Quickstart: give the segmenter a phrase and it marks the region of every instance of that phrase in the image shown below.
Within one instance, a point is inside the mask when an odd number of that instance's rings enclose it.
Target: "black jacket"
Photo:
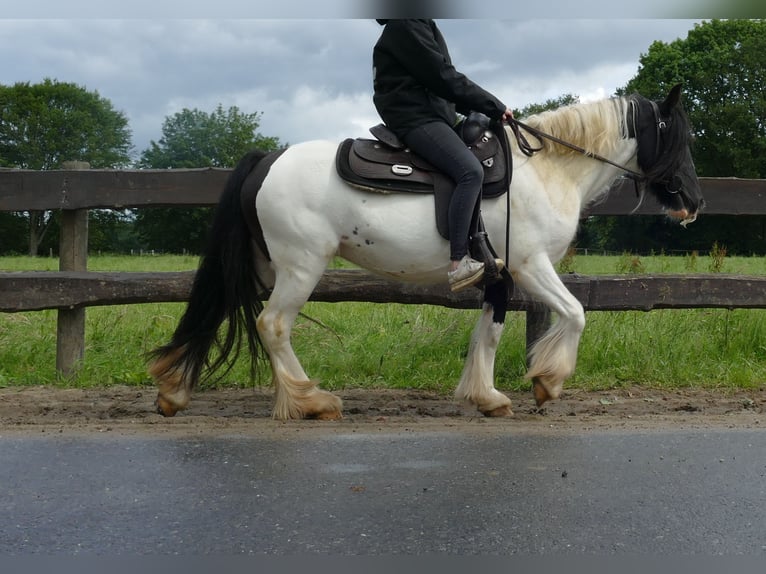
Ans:
[[[382,120],[401,137],[414,128],[431,121],[443,121],[453,126],[457,121],[456,110],[466,116],[471,110],[481,112],[493,119],[499,119],[507,107],[494,96],[474,83],[453,67],[444,38],[433,20],[379,20],[385,27],[373,51],[374,96],[373,101]]]

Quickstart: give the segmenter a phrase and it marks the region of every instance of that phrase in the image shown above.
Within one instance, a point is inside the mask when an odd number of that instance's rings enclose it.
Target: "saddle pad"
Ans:
[[[406,182],[408,184],[413,183],[433,185],[433,175],[416,162],[418,158],[406,150],[396,151],[371,141],[363,140],[356,140],[352,146],[349,157],[349,164],[354,173],[366,179],[380,179]]]
[[[355,155],[364,160],[371,162],[391,165],[395,164],[411,166],[420,170],[431,172],[438,171],[433,166],[417,155],[412,153],[409,149],[394,149],[376,140],[362,139],[358,139],[353,142],[352,150]]]
[[[362,139],[347,139],[339,145],[336,157],[336,167],[339,174],[345,181],[361,189],[386,193],[397,192],[432,193],[436,182],[446,177],[429,163],[407,150],[396,150],[376,140]],[[510,181],[505,159],[499,145],[475,145],[470,148],[480,161],[492,161],[491,165],[484,165],[485,173],[482,198],[492,198],[501,195],[507,191]]]
[[[347,139],[339,145],[336,157],[336,166],[338,174],[347,182],[362,190],[385,193],[401,192],[418,193],[433,193],[434,180],[432,174],[410,164],[415,175],[407,177],[398,176],[392,172],[391,165],[362,159],[353,149],[359,145],[363,148],[363,153],[369,153],[370,144],[377,143],[370,140],[361,140]],[[412,155],[407,152],[384,149],[381,145],[381,153],[386,157],[396,159],[391,164],[400,165],[406,165]]]

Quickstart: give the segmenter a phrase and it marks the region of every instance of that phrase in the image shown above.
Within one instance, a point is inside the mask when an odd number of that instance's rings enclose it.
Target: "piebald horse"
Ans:
[[[294,145],[278,153],[250,152],[232,172],[223,192],[185,311],[169,343],[155,350],[148,370],[158,383],[157,410],[168,417],[189,405],[191,391],[201,379],[230,365],[244,338],[253,363],[268,355],[275,392],[273,415],[276,419],[320,418],[333,419],[342,417],[342,401],[308,377],[290,345],[293,324],[331,260],[337,255],[373,273],[407,282],[446,285],[450,245],[439,235],[434,219],[433,197],[425,194],[374,194],[351,187],[338,176],[335,163],[338,142],[312,141]],[[623,174],[632,173],[642,194],[653,195],[670,216],[685,224],[694,220],[704,204],[689,147],[690,128],[680,102],[681,86],[675,86],[663,101],[653,101],[636,94],[571,105],[527,118],[526,123],[542,149],[530,156],[521,153],[511,126],[503,126],[514,159],[508,222],[505,196],[483,201],[481,211],[490,243],[505,246],[507,223],[510,230],[508,253],[499,253],[514,281],[533,299],[549,307],[557,319],[530,349],[528,373],[537,404],[559,397],[565,380],[574,372],[579,342],[586,322],[582,305],[565,287],[554,268],[573,240],[583,208],[604,197]],[[510,399],[494,387],[494,360],[503,327],[509,288],[502,282],[484,287],[483,305],[455,395],[488,416],[512,415]]]

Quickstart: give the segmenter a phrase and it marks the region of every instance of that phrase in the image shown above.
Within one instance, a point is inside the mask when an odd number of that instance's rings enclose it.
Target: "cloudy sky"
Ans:
[[[214,18],[192,11],[189,19],[172,19],[164,12],[138,12],[127,17],[88,12],[88,18],[68,18],[77,11],[53,11],[53,19],[41,19],[28,14],[0,19],[0,84],[35,83],[47,78],[76,83],[111,100],[115,108],[125,113],[132,129],[135,156],[148,147],[150,140],[160,140],[163,119],[185,108],[212,112],[218,104],[261,114],[261,133],[287,143],[322,138],[338,139],[366,135],[368,127],[379,122],[371,100],[371,53],[381,28],[370,19]],[[584,100],[610,96],[637,72],[639,58],[655,40],[669,42],[685,36],[698,20],[629,18],[585,19],[551,19],[534,15],[524,19],[437,19],[449,45],[455,66],[515,109],[572,92]],[[51,5],[72,8],[71,2],[57,2]]]

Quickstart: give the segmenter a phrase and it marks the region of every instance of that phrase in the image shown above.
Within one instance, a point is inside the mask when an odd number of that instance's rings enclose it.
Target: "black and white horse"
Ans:
[[[274,418],[341,418],[341,398],[322,390],[305,373],[291,346],[292,325],[333,257],[338,255],[372,272],[409,283],[446,284],[449,246],[436,229],[432,196],[418,194],[373,194],[353,188],[338,176],[335,163],[338,142],[312,141],[290,146],[279,155],[254,152],[244,157],[230,176],[215,217],[208,246],[198,269],[188,306],[170,342],[156,350],[149,371],[159,384],[157,410],[170,417],[188,405],[192,388],[204,377],[228,364],[244,338],[253,361],[268,354],[275,390]],[[551,308],[557,319],[530,350],[528,374],[538,404],[559,397],[564,381],[574,372],[579,342],[586,321],[583,307],[561,282],[553,266],[565,254],[575,234],[582,209],[607,194],[616,179],[628,170],[641,175],[641,189],[655,197],[671,217],[692,222],[704,204],[689,147],[690,128],[680,103],[680,86],[674,87],[664,101],[654,102],[636,94],[569,106],[527,118],[526,125],[573,145],[568,146],[540,137],[541,150],[530,157],[521,153],[508,125],[504,130],[512,151],[514,168],[510,191],[510,251],[500,254],[514,281],[531,297]],[[487,416],[511,415],[509,398],[494,388],[494,362],[507,305],[507,289],[502,282],[485,288],[484,302],[455,397],[469,401]],[[482,215],[491,244],[506,246],[506,197],[483,200]]]

